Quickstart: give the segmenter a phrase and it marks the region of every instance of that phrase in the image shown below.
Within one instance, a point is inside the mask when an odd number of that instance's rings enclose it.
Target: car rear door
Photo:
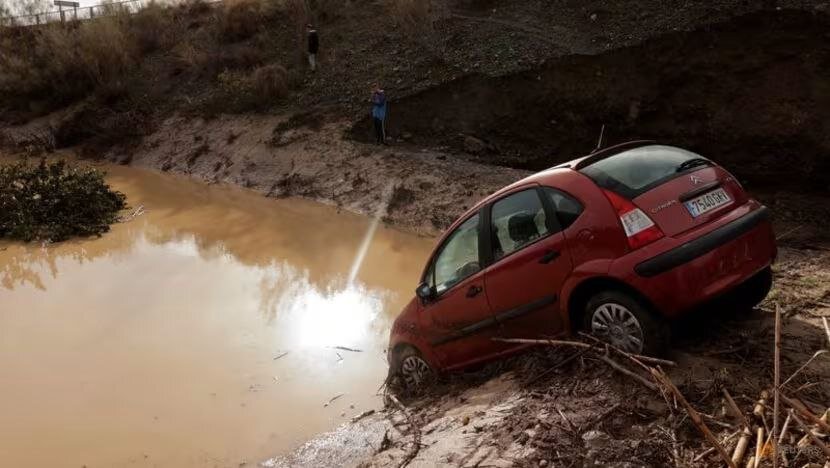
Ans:
[[[424,281],[433,288],[434,298],[426,302],[422,309],[425,337],[444,366],[449,368],[461,366],[468,362],[480,359],[496,352],[505,346],[491,340],[497,330],[485,292],[485,284],[481,258],[480,231],[482,218],[479,214],[475,214],[462,223],[448,235],[431,260]]]
[[[485,289],[495,320],[499,323],[501,337],[532,338],[557,334],[565,329],[562,317],[557,313],[560,288],[573,268],[570,254],[565,248],[565,238],[554,212],[554,207],[549,194],[536,185],[509,194],[494,202],[484,213],[485,223],[489,228],[489,243],[484,250],[489,264],[485,271]]]

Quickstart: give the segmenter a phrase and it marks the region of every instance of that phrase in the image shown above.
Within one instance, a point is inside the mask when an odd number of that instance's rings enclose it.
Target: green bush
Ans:
[[[63,161],[48,163],[44,159],[38,165],[18,164],[0,167],[0,237],[26,241],[38,240],[59,241],[75,236],[100,235],[109,230],[109,225],[118,220],[119,211],[126,207],[124,194],[112,190],[104,180],[102,172],[89,168],[70,167]]]

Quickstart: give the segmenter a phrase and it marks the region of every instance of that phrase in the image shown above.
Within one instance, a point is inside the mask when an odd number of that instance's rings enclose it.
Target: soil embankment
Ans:
[[[475,161],[533,170],[543,169],[590,151],[596,145],[603,125],[606,144],[636,139],[656,139],[693,149],[729,167],[740,179],[761,186],[827,190],[830,170],[830,142],[827,124],[830,120],[830,89],[825,78],[830,74],[829,15],[785,10],[754,13],[692,31],[674,32],[650,38],[639,44],[594,55],[570,55],[549,59],[543,66],[520,73],[501,76],[471,75],[396,101],[388,126],[417,145],[446,146]],[[368,132],[369,120],[365,118],[354,127],[353,136],[360,138]]]

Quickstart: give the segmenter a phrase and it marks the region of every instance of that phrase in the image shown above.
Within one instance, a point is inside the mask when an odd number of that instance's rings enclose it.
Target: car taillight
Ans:
[[[644,246],[664,237],[664,234],[652,219],[630,201],[614,192],[607,190],[602,190],[615,209],[626,233],[629,246],[633,250]]]

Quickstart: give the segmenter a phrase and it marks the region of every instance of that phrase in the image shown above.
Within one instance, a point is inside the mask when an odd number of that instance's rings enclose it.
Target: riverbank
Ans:
[[[409,456],[416,427],[421,446],[410,466],[432,466],[439,464],[513,466],[520,464],[558,463],[575,458],[592,467],[623,459],[632,466],[676,463],[674,454],[688,462],[708,448],[681,411],[666,404],[660,395],[643,387],[632,404],[632,386],[640,385],[591,358],[573,356],[572,352],[557,350],[550,352],[539,351],[464,374],[453,375],[428,397],[404,400],[414,424],[393,406],[311,439],[294,452],[262,460],[262,466],[397,466]],[[341,139],[342,125],[334,124],[285,130],[281,119],[224,116],[210,121],[175,118],[164,123],[164,131],[151,136],[131,153],[109,152],[103,156],[109,161],[192,177],[210,184],[237,184],[271,197],[313,199],[350,211],[374,216],[390,183],[394,189],[384,221],[391,226],[428,235],[442,230],[465,205],[526,174],[522,171],[479,164],[437,152],[419,152],[356,143]],[[694,405],[717,420],[712,425],[724,440],[736,423],[721,415],[720,387],[740,396],[739,405],[750,409],[762,388],[770,384],[772,307],[777,303],[785,307],[785,375],[791,372],[824,345],[820,317],[830,315],[827,305],[830,294],[830,245],[825,225],[830,205],[822,196],[770,190],[754,192],[771,208],[782,247],[776,270],[776,286],[760,313],[736,316],[717,308],[682,325],[672,357],[679,365],[668,373]],[[830,400],[827,361],[817,360],[795,382],[804,387],[799,395],[818,408]],[[717,460],[710,455],[687,466],[709,466]],[[347,417],[360,415],[355,409]]]

